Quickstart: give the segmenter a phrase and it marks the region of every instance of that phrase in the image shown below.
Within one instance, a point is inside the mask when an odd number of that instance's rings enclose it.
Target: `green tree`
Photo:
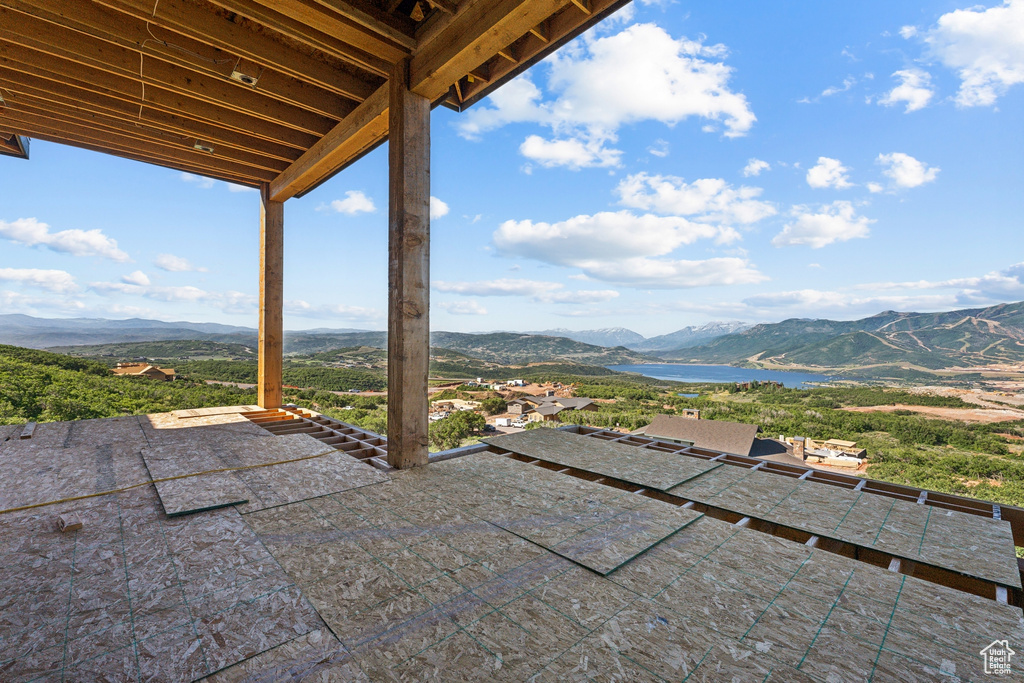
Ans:
[[[498,397],[484,399],[481,403],[481,408],[489,415],[493,415],[503,413],[507,410],[507,404],[504,398]]]

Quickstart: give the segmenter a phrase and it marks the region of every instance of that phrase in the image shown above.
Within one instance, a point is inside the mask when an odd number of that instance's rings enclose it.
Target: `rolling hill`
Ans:
[[[967,309],[938,313],[903,313],[888,311],[857,321],[845,321],[794,319],[772,324],[761,324],[740,332],[720,337],[702,345],[660,354],[667,359],[683,361],[733,364],[753,362],[812,367],[835,368],[890,364],[936,369],[957,368],[976,368],[998,364],[1024,362],[1024,301],[976,309]]]

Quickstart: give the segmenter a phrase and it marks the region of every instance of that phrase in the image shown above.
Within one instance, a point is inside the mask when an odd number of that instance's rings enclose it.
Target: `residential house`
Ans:
[[[535,396],[517,400],[520,408],[528,421],[538,422],[543,421],[560,421],[558,415],[562,412],[568,410],[576,410],[597,411],[597,406],[592,399],[581,397],[574,397],[566,398],[551,396]],[[512,408],[515,402],[510,402],[508,412],[513,413]]]
[[[756,435],[760,432],[760,426],[754,425],[723,421],[699,419],[668,415],[658,415],[651,424],[633,432],[655,439],[729,453],[749,456],[754,445]]]
[[[113,374],[123,376],[141,376],[160,381],[170,381],[175,379],[176,374],[174,369],[166,368],[160,368],[151,364],[145,363],[118,363],[116,368],[111,369]]]

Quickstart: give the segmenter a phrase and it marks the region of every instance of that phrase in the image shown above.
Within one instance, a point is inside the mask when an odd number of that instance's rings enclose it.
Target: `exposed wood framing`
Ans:
[[[389,90],[387,85],[380,88],[304,154],[280,174],[271,184],[271,197],[276,201],[282,201],[306,191],[387,137],[388,127],[388,108]]]
[[[591,0],[587,3],[591,11],[589,15],[582,13],[577,5],[571,2],[564,3],[544,20],[542,29],[539,22],[515,38],[491,53],[493,57],[481,59],[479,63],[487,62],[492,83],[502,83],[506,79],[519,73],[528,65],[548,54],[559,45],[579,34],[583,28],[609,15],[625,4],[625,0]],[[470,106],[493,90],[492,84],[477,82],[468,86],[463,92],[464,106]]]
[[[407,17],[382,11],[374,7],[371,3],[360,0],[316,0],[317,3],[334,11],[338,14],[401,46],[410,50],[414,47],[416,43],[414,35],[415,23]]]
[[[210,0],[214,4],[260,24],[277,27],[283,34],[303,44],[317,49],[342,61],[381,77],[387,77],[390,61],[368,51],[367,47],[358,47],[359,40],[346,42],[346,36],[359,35],[359,29],[349,22],[332,22],[331,17],[305,0],[276,0],[272,6],[267,6],[256,0]]]
[[[457,14],[428,44],[421,46],[413,59],[410,72],[410,90],[432,101],[444,95],[451,85],[501,50],[517,40],[566,4],[569,0],[497,0],[493,2],[476,2],[464,12]]]
[[[79,88],[66,83],[56,93],[39,87],[40,81],[22,73],[0,67],[0,79],[9,95],[8,108],[18,110],[23,101],[40,110],[45,110],[58,117],[67,115],[73,118],[82,113],[97,114],[121,122],[131,129],[160,131],[172,138],[179,137],[194,140],[214,141],[218,148],[228,148],[251,153],[262,159],[290,162],[299,156],[299,151],[287,146],[258,140],[244,134],[151,108],[146,108],[140,117],[139,105]]]
[[[260,256],[258,364],[258,404],[265,409],[281,407],[282,399],[283,323],[283,238],[284,216],[283,203],[270,199],[268,184],[261,188]]]
[[[180,0],[159,0],[155,7],[151,0],[92,0],[100,4],[163,28],[184,33],[215,47],[328,90],[342,94],[352,90],[363,89],[367,94],[373,90],[372,85],[361,82],[345,72],[289,48],[283,43],[245,28],[227,18],[212,14],[197,5]]]
[[[390,80],[389,127],[389,303],[388,352],[388,461],[391,466],[402,469],[428,464],[429,278],[430,100],[408,90],[409,61],[398,63]]]

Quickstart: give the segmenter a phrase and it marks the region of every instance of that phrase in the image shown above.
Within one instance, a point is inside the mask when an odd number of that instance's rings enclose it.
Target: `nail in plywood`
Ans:
[[[559,430],[539,429],[520,433],[493,437],[485,440],[491,445],[526,456],[630,482],[648,488],[665,491],[705,472],[718,468],[720,464],[646,449],[642,450],[627,445],[603,441]]]

